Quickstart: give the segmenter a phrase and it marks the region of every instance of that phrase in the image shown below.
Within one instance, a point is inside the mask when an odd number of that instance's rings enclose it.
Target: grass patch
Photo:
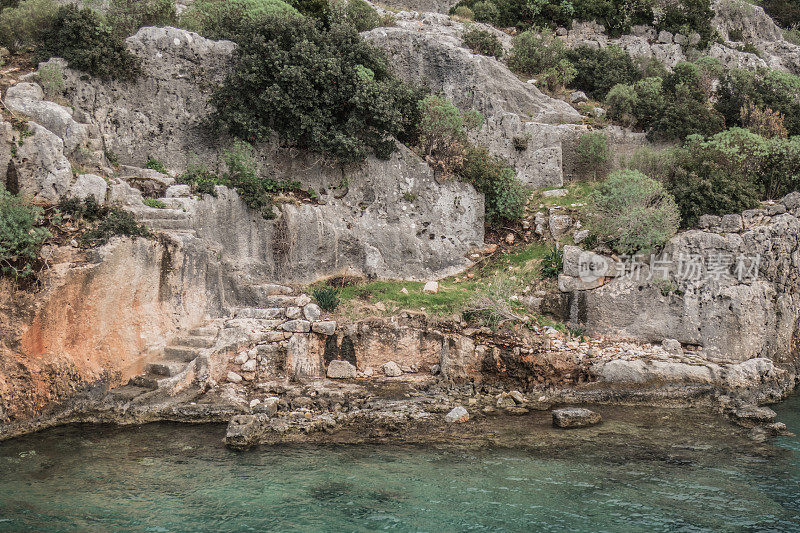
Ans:
[[[536,243],[490,260],[482,265],[477,265],[467,273],[440,280],[438,293],[432,294],[423,292],[425,283],[410,281],[377,281],[352,284],[339,288],[338,295],[341,301],[339,308],[341,313],[347,316],[359,315],[359,310],[366,307],[371,315],[377,314],[390,315],[403,310],[422,312],[434,316],[460,316],[477,298],[486,297],[503,300],[514,312],[526,316],[531,316],[518,301],[511,299],[512,294],[523,295],[542,283],[541,263],[551,249],[547,244]],[[315,291],[326,285],[322,283],[310,289]]]
[[[560,187],[552,187],[544,189],[534,194],[531,199],[531,203],[539,203],[543,208],[554,207],[570,207],[574,205],[585,204],[593,191],[602,183],[598,181],[579,181]],[[547,190],[562,189],[564,188],[568,190],[567,196],[559,197],[545,197],[541,194]]]

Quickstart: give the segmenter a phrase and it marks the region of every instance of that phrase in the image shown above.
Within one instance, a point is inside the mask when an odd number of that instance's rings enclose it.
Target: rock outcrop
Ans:
[[[473,141],[486,146],[494,154],[506,158],[516,169],[523,182],[534,187],[554,186],[563,184],[562,142],[576,139],[584,129],[572,123],[582,123],[581,115],[566,102],[546,96],[532,84],[523,82],[506,67],[504,63],[493,58],[473,53],[464,47],[461,39],[465,26],[444,15],[404,12],[399,14],[396,26],[380,27],[365,33],[364,37],[374,45],[385,50],[392,65],[400,77],[409,82],[428,86],[432,90],[443,94],[463,110],[476,109],[487,119],[482,129],[473,135]],[[518,137],[522,142],[515,144],[510,141]]]
[[[362,165],[345,171],[309,154],[271,144],[257,147],[256,154],[264,170],[285,179],[298,181],[319,194],[317,205],[285,203],[279,206],[280,216],[269,222],[245,207],[235,193],[221,190],[218,198],[199,201],[181,200],[179,208],[187,212],[181,227],[205,241],[208,248],[220,250],[234,270],[279,281],[308,282],[331,275],[352,274],[373,277],[423,279],[450,275],[471,264],[465,256],[483,243],[483,198],[469,185],[454,180],[439,184],[427,164],[401,145],[389,161],[370,158]],[[136,82],[111,82],[87,78],[53,60],[63,70],[66,83],[65,98],[75,106],[75,119],[98,130],[108,153],[113,153],[123,165],[143,166],[147,157],[154,157],[176,172],[186,168],[190,161],[206,163],[211,168],[217,167],[227,141],[209,133],[202,123],[211,110],[208,101],[210,87],[222,80],[229,67],[235,44],[224,41],[210,41],[188,31],[171,28],[145,28],[127,40],[127,47],[142,60],[143,74]],[[69,184],[55,179],[50,200],[67,191]],[[133,175],[127,182],[142,181]]]
[[[800,193],[792,193],[778,203],[737,215],[703,218],[706,229],[687,231],[674,237],[659,256],[623,262],[600,258],[570,246],[565,252],[565,265],[560,286],[570,294],[570,319],[573,324],[594,332],[658,343],[665,339],[678,340],[685,350],[709,361],[737,363],[760,357],[782,365],[795,365],[800,354],[800,254]]]

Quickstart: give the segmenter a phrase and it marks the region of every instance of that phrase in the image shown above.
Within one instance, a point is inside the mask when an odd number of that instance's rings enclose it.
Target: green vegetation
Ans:
[[[148,159],[145,164],[145,168],[149,169],[154,170],[162,174],[167,174],[168,172],[167,168],[162,162],[157,159],[152,157],[148,157]]]
[[[352,26],[336,24],[327,29],[307,18],[287,21],[285,16],[268,15],[260,18],[257,23],[241,22],[238,34],[237,64],[211,100],[216,110],[211,121],[219,130],[250,142],[268,139],[273,132],[297,146],[322,153],[344,163],[363,160],[372,150],[377,156],[387,158],[395,147],[392,137],[406,138],[414,129],[420,93],[393,76],[382,54],[363,40]]]
[[[202,166],[190,165],[188,170],[178,178],[176,182],[191,185],[196,193],[205,194],[216,196],[215,185],[222,185],[235,189],[243,201],[251,208],[261,213],[264,218],[271,219],[276,216],[273,210],[273,197],[279,192],[300,191],[302,186],[297,182],[280,180],[267,176],[263,176],[254,160],[252,146],[242,141],[237,141],[230,150],[226,151],[223,158],[228,171],[221,174],[214,173]]]
[[[364,312],[373,317],[376,312],[395,313],[400,310],[422,311],[427,314],[448,317],[465,315],[468,320],[488,325],[497,325],[498,318],[511,313],[521,318],[529,317],[540,323],[541,317],[533,316],[520,305],[514,295],[525,294],[544,283],[542,274],[543,260],[552,250],[545,244],[537,243],[525,247],[515,252],[498,256],[467,274],[439,281],[438,293],[427,293],[423,291],[424,283],[404,281],[342,282],[337,294],[341,300],[340,313],[347,315],[357,315]]]
[[[327,286],[323,286],[314,289],[313,294],[314,298],[322,310],[329,311],[334,311],[340,304],[339,292],[337,289]]]
[[[341,0],[338,2],[332,2],[338,13],[334,20],[339,23],[348,23],[355,27],[358,32],[368,31],[377,27],[383,24],[381,18],[375,10],[368,3],[363,0]]]
[[[466,150],[469,143],[467,137],[468,131],[481,127],[484,117],[475,111],[463,112],[445,98],[434,95],[430,95],[419,101],[418,108],[420,118],[417,127],[417,139],[416,150],[422,156],[436,169],[442,172],[445,176],[449,176],[457,172],[463,163]]]
[[[720,76],[720,84],[716,95],[718,99],[716,108],[723,116],[728,126],[741,125],[742,108],[749,102],[762,109],[768,109],[782,114],[786,130],[789,135],[800,135],[800,100],[797,96],[800,92],[800,77],[795,75],[780,71],[767,69],[761,69],[755,72],[738,69],[733,69]]]
[[[742,128],[733,128],[710,137],[690,136],[682,147],[659,153],[648,150],[640,151],[626,164],[631,168],[639,170],[661,181],[675,197],[685,226],[693,226],[701,215],[736,213],[759,206],[759,200],[777,198],[800,188],[800,136],[788,139],[779,137],[766,138]]]
[[[594,180],[604,177],[608,170],[611,160],[611,153],[606,135],[601,131],[593,131],[582,134],[577,144],[576,151],[581,174],[585,176],[590,176]]]
[[[515,27],[523,29],[534,27],[570,26],[574,18],[580,21],[599,21],[613,37],[628,33],[634,25],[643,24],[655,25],[656,29],[687,34],[697,32],[700,36],[700,46],[704,47],[713,37],[711,22],[714,14],[710,7],[710,0],[683,0],[679,2],[658,0],[528,0],[461,0],[451,11],[454,15],[458,9],[468,8],[473,11],[475,20],[490,23],[500,27]]]
[[[475,19],[475,14],[472,9],[465,6],[460,6],[453,9],[453,15],[460,18],[464,20],[471,21]]]
[[[257,24],[260,19],[270,16],[295,17],[301,18],[298,10],[281,0],[196,0],[181,16],[181,25],[186,28],[212,39],[230,39],[237,40],[241,30],[249,25]]]
[[[459,175],[462,180],[472,184],[477,190],[485,195],[485,207],[486,219],[489,224],[495,225],[505,221],[515,221],[522,218],[529,192],[517,177],[515,171],[502,159],[492,155],[483,147],[468,147]]]
[[[52,0],[23,0],[18,6],[4,8],[0,14],[0,45],[4,46],[12,53],[35,49],[40,42],[42,30],[52,26],[59,10],[59,4]]]
[[[533,76],[537,76],[543,84],[553,91],[563,88],[575,78],[577,71],[567,57],[567,52],[565,43],[553,33],[547,30],[539,32],[533,31],[526,31],[514,37],[513,46],[507,61],[509,66],[515,73]]]
[[[46,63],[41,65],[37,71],[36,76],[37,80],[42,87],[44,93],[47,98],[52,99],[62,94],[65,88],[65,82],[62,71],[59,65],[50,63]]]
[[[17,196],[12,194],[0,184],[0,274],[10,276],[16,280],[21,280],[35,275],[35,265],[38,260],[41,247],[50,234],[46,229],[38,227],[42,220],[42,209],[25,202]]]
[[[473,53],[500,58],[503,56],[503,48],[501,43],[496,35],[486,30],[475,27],[471,27],[463,33],[462,39],[465,46],[471,49]]]
[[[594,237],[611,247],[617,253],[626,254],[650,253],[663,246],[678,230],[680,219],[678,208],[674,200],[661,183],[637,171],[625,170],[615,172],[595,190],[591,197],[587,212],[589,227]]]
[[[134,238],[141,237],[151,237],[151,232],[143,225],[139,224],[129,212],[120,209],[105,207],[97,203],[93,196],[89,196],[84,200],[62,197],[56,207],[59,217],[68,216],[74,221],[78,221],[91,226],[80,238],[80,244],[87,247],[103,246],[114,236],[126,236]]]
[[[547,253],[542,262],[541,273],[544,278],[556,278],[562,269],[563,265],[563,249],[556,246],[553,246]]]
[[[143,200],[143,201],[146,206],[153,208],[161,209],[165,209],[167,206],[163,201],[155,198],[147,198]]]
[[[135,77],[139,71],[139,60],[128,51],[122,41],[96,12],[90,9],[79,9],[72,5],[60,7],[50,23],[43,26],[38,36],[40,43],[36,51],[38,58],[43,61],[53,57],[63,57],[71,67],[101,78],[112,78],[129,79]]]
[[[614,45],[597,49],[586,46],[581,46],[565,53],[565,57],[573,64],[577,72],[573,82],[575,87],[583,91],[592,98],[603,99],[616,84],[631,84],[641,78],[641,71],[627,52]]]
[[[125,0],[112,0],[106,16],[106,20],[113,30],[114,35],[118,38],[122,39],[134,34],[141,28],[147,26],[175,26],[177,22],[176,6],[174,0],[139,0],[135,1]]]
[[[753,2],[763,7],[766,13],[772,17],[777,24],[784,28],[800,27],[800,4],[794,0],[758,0]]]
[[[129,212],[117,209],[110,209],[95,227],[84,233],[80,240],[81,244],[92,247],[105,245],[113,236],[125,236],[134,238],[141,237],[149,237],[152,233],[143,225],[139,224]]]

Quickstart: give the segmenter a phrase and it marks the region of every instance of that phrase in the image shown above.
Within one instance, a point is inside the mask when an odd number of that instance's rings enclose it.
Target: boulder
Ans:
[[[312,322],[317,321],[320,317],[322,312],[320,307],[316,304],[310,303],[303,308],[303,313],[306,319]]]
[[[554,427],[561,428],[578,428],[591,426],[600,423],[602,419],[600,415],[588,409],[582,408],[563,408],[552,411],[553,421]]]
[[[574,104],[586,102],[588,101],[588,97],[586,95],[583,91],[575,91],[570,94],[570,102]]]
[[[241,383],[243,380],[242,376],[235,372],[230,371],[227,375],[227,381],[231,383]]]
[[[733,413],[733,414],[737,420],[758,423],[773,423],[778,413],[767,407],[761,407],[753,405],[737,408]]]
[[[64,143],[59,137],[45,128],[34,122],[29,122],[28,126],[31,133],[17,149],[11,160],[16,172],[20,193],[35,200],[56,203],[61,196],[67,194],[72,180],[72,166],[64,154]]]
[[[425,285],[423,289],[423,292],[429,294],[434,294],[438,293],[439,287],[439,286],[438,282],[434,281],[430,281],[425,283]]]
[[[311,323],[306,320],[291,320],[286,322],[281,325],[281,329],[288,332],[301,333],[306,333],[311,331]]]
[[[319,321],[312,323],[312,331],[317,333],[330,336],[335,334],[337,326],[337,321]]]
[[[356,377],[357,370],[353,365],[346,361],[338,360],[334,360],[330,362],[327,371],[327,377],[331,379],[352,379]]]
[[[466,423],[469,419],[469,414],[467,410],[462,406],[457,406],[450,411],[445,417],[446,423]]]
[[[68,196],[81,199],[93,196],[97,202],[101,205],[105,203],[108,188],[108,184],[105,179],[100,176],[89,174],[81,174],[71,186],[69,190]]]
[[[573,222],[571,215],[551,214],[548,221],[551,235],[554,240],[558,240],[566,234],[572,226]]]
[[[542,192],[542,196],[545,198],[563,197],[567,195],[569,191],[566,189],[553,189],[551,190],[547,190]]]
[[[403,372],[398,364],[393,361],[390,361],[382,365],[382,370],[384,374],[388,377],[397,377],[401,376]]]
[[[5,103],[9,110],[25,115],[57,136],[63,141],[63,148],[66,154],[73,153],[76,149],[87,146],[89,139],[88,127],[84,124],[80,124],[73,119],[71,110],[53,102],[43,100],[39,93],[42,92],[29,87],[35,84],[23,83],[11,87],[8,92]]]

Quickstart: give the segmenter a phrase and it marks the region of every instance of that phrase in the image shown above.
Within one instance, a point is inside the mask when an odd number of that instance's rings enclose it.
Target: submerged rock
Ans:
[[[600,415],[588,409],[582,408],[563,408],[552,411],[554,427],[563,428],[575,428],[586,427],[598,424],[602,419]]]

